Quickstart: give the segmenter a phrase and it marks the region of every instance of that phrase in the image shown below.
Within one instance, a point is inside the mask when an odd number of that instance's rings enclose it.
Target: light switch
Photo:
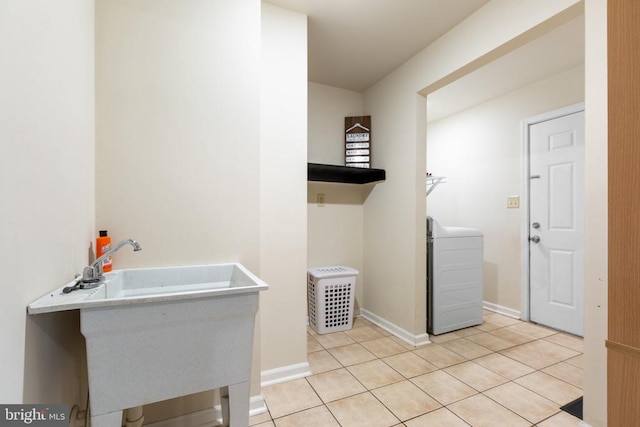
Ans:
[[[321,193],[317,193],[317,206],[320,207],[324,207],[325,203],[325,194]]]
[[[519,208],[519,196],[515,195],[513,196],[509,196],[507,200],[507,208]]]

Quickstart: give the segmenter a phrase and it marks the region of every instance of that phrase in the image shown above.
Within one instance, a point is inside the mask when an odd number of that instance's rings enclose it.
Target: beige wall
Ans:
[[[104,0],[97,3],[97,70],[94,70],[94,2],[58,1],[54,6],[42,1],[37,8],[18,2],[3,4],[0,18],[5,35],[0,43],[12,60],[4,65],[2,88],[5,124],[1,128],[3,181],[2,196],[6,203],[1,216],[2,258],[14,268],[8,268],[2,317],[7,332],[2,334],[11,351],[2,352],[2,402],[72,402],[84,406],[86,395],[83,348],[77,313],[26,317],[25,304],[69,280],[89,262],[97,228],[108,228],[114,240],[136,237],[145,249],[136,255],[123,251],[115,257],[116,267],[239,260],[258,273],[261,268],[271,281],[274,298],[262,302],[263,310],[278,311],[277,318],[264,316],[265,336],[285,336],[287,342],[267,345],[265,366],[305,361],[306,183],[306,18],[286,12],[289,25],[286,30],[290,48],[296,67],[286,76],[297,80],[270,82],[288,91],[278,110],[299,119],[293,135],[282,135],[273,129],[284,129],[290,116],[274,115],[270,136],[260,135],[259,71],[261,58],[260,2],[199,2],[192,8],[176,7],[176,2],[124,2]],[[188,398],[178,403],[180,413],[200,409],[203,402]],[[292,152],[283,171],[271,160],[285,149]],[[177,411],[160,407],[156,419],[174,416]],[[271,179],[276,173],[288,181],[283,193],[282,181]],[[94,164],[95,128],[98,133],[97,158]],[[292,305],[292,310],[280,311],[282,302]],[[270,144],[260,151],[260,136]],[[203,400],[210,406],[210,395]]]
[[[114,267],[191,264],[232,261],[240,261],[255,272],[259,267],[259,183],[260,161],[259,130],[260,2],[224,0],[212,2],[193,2],[188,8],[178,1],[137,0],[133,1],[99,0],[96,5],[96,227],[108,230],[114,242],[128,237],[138,240],[144,250],[135,253],[125,249],[114,255]]]
[[[253,395],[259,394],[260,371],[306,363],[305,301],[306,245],[306,142],[307,134],[306,17],[256,1],[192,2],[188,8],[180,1],[139,0],[135,1],[101,0],[97,6],[97,131],[96,226],[109,230],[115,241],[132,236],[143,246],[143,252],[120,251],[114,258],[115,267],[192,264],[240,261],[271,285],[262,296],[254,352]],[[213,395],[206,393],[146,407],[147,422],[211,407]]]
[[[607,169],[607,116],[607,0],[585,0],[586,46],[585,72],[586,86],[585,98],[586,130],[586,163],[585,236],[585,339],[584,420],[594,427],[602,427],[607,425],[607,359],[604,343],[607,336],[607,312],[608,258]]]
[[[387,170],[387,180],[383,186],[377,186],[368,197],[364,211],[364,258],[367,287],[364,304],[368,310],[417,336],[425,332],[426,299],[424,294],[426,269],[425,231],[425,186],[424,182],[426,135],[425,129],[426,113],[424,100],[418,97],[417,92],[428,93],[439,87],[582,13],[582,8],[578,0],[513,1],[505,0],[493,0],[377,84],[364,92],[364,108],[376,122],[377,155],[373,165]]]
[[[96,227],[109,230],[113,241],[134,237],[142,246],[143,251],[134,253],[125,248],[113,256],[115,268],[165,265],[182,265],[239,261],[259,275],[260,235],[260,2],[224,0],[212,2],[193,2],[187,7],[180,1],[137,0],[133,1],[99,0],[96,7]],[[147,423],[212,406],[214,393],[208,392],[145,408]],[[259,368],[252,378],[259,383]]]
[[[362,93],[309,82],[308,87],[308,161],[314,163],[341,165],[345,165],[344,150],[344,117],[364,115]],[[375,132],[375,121],[371,126]],[[371,134],[375,139],[375,133]]]
[[[384,251],[375,249],[389,242],[395,248],[394,240],[404,239],[403,247],[412,248],[415,241],[411,234],[413,212],[421,213],[422,188],[414,192],[418,178],[425,172],[421,165],[414,166],[407,158],[417,151],[421,142],[416,129],[415,113],[421,105],[412,95],[417,91],[428,93],[477,67],[582,13],[583,3],[577,1],[511,2],[494,0],[442,38],[363,94],[365,109],[373,116],[387,117],[383,122],[377,120],[377,132],[395,150],[376,166],[387,168],[386,192],[379,187],[370,195],[365,206],[365,272],[368,278],[365,305],[390,320],[407,326],[419,332],[424,319],[406,313],[415,306],[410,297],[423,284],[423,277],[410,275],[422,261],[422,253]],[[607,225],[606,200],[606,97],[606,0],[586,0],[584,5],[586,26],[585,94],[586,114],[586,178],[587,193],[585,214],[587,233],[586,245],[585,322],[585,421],[595,427],[606,425],[606,356],[603,343],[606,336]],[[388,292],[390,282],[395,285],[396,294]],[[414,169],[408,174],[403,174],[403,169]],[[423,230],[417,226],[417,234],[422,234]],[[393,205],[393,211],[384,210]],[[496,30],[487,32],[486,27]],[[404,157],[395,153],[404,152]]]
[[[309,182],[307,186],[308,236],[307,253],[308,267],[314,267],[332,265],[345,265],[357,269],[360,273],[356,281],[356,311],[362,305],[365,282],[363,267],[363,205],[372,186],[331,183]],[[361,93],[309,82],[308,139],[308,161],[314,163],[344,165],[344,117],[363,115]],[[325,206],[317,206],[317,194],[325,194]],[[375,121],[372,125],[373,145],[375,150]]]
[[[270,284],[270,289],[261,295],[261,335],[262,371],[306,364],[306,270],[307,224],[306,198],[307,118],[307,16],[262,3],[262,76],[260,96],[261,125],[260,142],[260,277]]]
[[[519,209],[506,209],[506,199],[512,195],[519,195],[521,186],[522,145],[521,140],[521,121],[532,116],[584,101],[584,67],[581,66],[538,82],[513,92],[429,124],[427,130],[427,170],[435,175],[446,175],[446,183],[439,186],[428,197],[427,214],[432,216],[442,225],[470,227],[481,229],[484,234],[484,301],[521,312],[521,213]]]
[[[2,55],[0,121],[0,255],[3,276],[0,282],[0,336],[3,342],[0,357],[0,403],[68,402],[83,405],[86,399],[83,346],[77,313],[28,316],[25,309],[28,303],[71,280],[89,261],[89,249],[94,236],[94,93],[93,2],[78,0],[40,1],[0,2],[0,51]]]

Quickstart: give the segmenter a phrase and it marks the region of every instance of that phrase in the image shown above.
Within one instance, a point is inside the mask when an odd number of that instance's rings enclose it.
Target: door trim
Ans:
[[[585,110],[585,104],[582,102],[527,118],[521,120],[521,171],[520,194],[523,196],[520,198],[521,218],[520,222],[521,250],[521,320],[530,321],[530,278],[529,225],[530,221],[529,180],[530,171],[529,146],[530,148],[529,131],[530,127],[536,124],[580,112]]]

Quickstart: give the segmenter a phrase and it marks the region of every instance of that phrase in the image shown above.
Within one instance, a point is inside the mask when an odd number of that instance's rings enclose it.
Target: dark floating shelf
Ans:
[[[366,184],[384,181],[386,178],[386,172],[382,169],[369,169],[332,165],[308,163],[308,181],[314,181],[357,184]]]

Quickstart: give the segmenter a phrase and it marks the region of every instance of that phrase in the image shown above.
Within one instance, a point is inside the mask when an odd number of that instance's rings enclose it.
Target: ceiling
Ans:
[[[485,0],[265,0],[269,3],[308,15],[308,79],[316,83],[362,92],[394,70],[489,1]],[[517,89],[550,76],[584,64],[584,14],[514,51],[437,91],[428,95],[428,120],[432,121]]]
[[[434,121],[483,102],[511,92],[549,77],[569,70],[584,64],[585,54],[584,31],[584,14],[564,24],[521,47],[428,95],[427,117],[429,122]]]
[[[358,91],[363,91],[398,67],[490,0],[266,0],[272,4],[308,15],[308,72],[310,81],[331,86]]]

